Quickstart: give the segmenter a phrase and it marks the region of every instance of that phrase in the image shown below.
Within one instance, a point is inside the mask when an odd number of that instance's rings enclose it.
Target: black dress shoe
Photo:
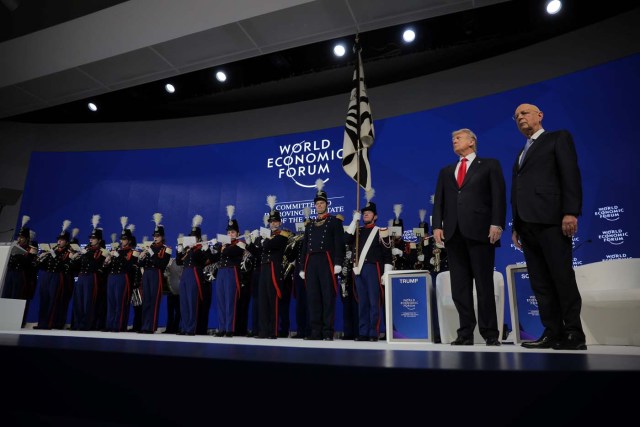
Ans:
[[[374,342],[380,341],[379,340],[379,338],[377,337],[371,337],[370,336],[369,341]]]
[[[267,338],[269,339],[276,339],[279,337],[275,335],[272,335]]]
[[[547,349],[552,347],[558,340],[550,335],[544,335],[537,340],[530,342],[523,342],[521,345],[522,347],[532,349]]]
[[[576,333],[570,333],[563,339],[555,342],[551,347],[555,350],[587,350],[586,342],[584,336]]]
[[[322,340],[322,338],[321,337],[313,336],[307,336],[303,338],[305,339],[303,340]]]
[[[497,339],[499,338],[487,338],[485,341],[487,346],[501,346],[501,342]]]
[[[462,345],[474,345],[474,341],[473,338],[469,338],[457,337],[455,340],[450,343],[450,344],[455,346]]]
[[[363,336],[357,336],[355,339],[355,341],[369,341],[369,337]]]
[[[225,336],[225,331],[219,331],[214,334],[214,336],[218,337],[222,337]]]
[[[176,333],[178,334],[176,335],[186,335],[186,333],[182,331],[180,331]]]
[[[233,332],[227,332],[223,335],[226,337],[233,337],[234,333],[233,335]]]
[[[323,340],[326,341],[333,341],[333,337],[324,337]]]

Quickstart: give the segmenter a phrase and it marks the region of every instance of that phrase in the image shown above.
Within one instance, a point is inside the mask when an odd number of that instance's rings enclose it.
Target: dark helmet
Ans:
[[[373,212],[374,215],[377,215],[377,209],[375,203],[371,202],[368,202],[366,206],[361,209],[361,213],[364,214],[365,211],[369,211]]]
[[[234,230],[239,233],[239,227],[238,223],[236,219],[230,219],[228,222],[228,224],[226,229],[227,231]]]
[[[270,211],[268,219],[268,222],[271,222],[276,221],[281,222],[281,216],[279,211],[275,209],[274,209]]]
[[[101,228],[95,228],[91,233],[89,236],[90,239],[93,238],[100,240],[103,240],[103,229]]]

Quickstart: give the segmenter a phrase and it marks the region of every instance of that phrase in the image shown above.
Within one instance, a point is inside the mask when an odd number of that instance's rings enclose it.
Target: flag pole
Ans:
[[[360,158],[362,146],[361,139],[361,126],[360,83],[361,55],[360,54],[361,50],[359,42],[359,33],[356,33],[355,44],[353,49],[357,56],[356,61],[356,115],[357,119],[356,126],[356,132],[357,136],[356,141],[356,163],[357,167],[356,178],[356,211],[360,213]],[[354,251],[355,255],[354,262],[354,266],[359,265],[359,224],[356,224],[355,237],[355,246]]]

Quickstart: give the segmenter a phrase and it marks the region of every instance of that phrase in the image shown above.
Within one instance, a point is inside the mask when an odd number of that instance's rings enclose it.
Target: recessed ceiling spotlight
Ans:
[[[409,29],[408,29],[404,31],[403,36],[403,40],[408,43],[410,43],[414,41],[416,36],[415,32],[413,30]]]
[[[345,47],[341,44],[338,44],[334,46],[333,51],[335,56],[341,57],[345,55],[346,51]]]
[[[167,93],[174,93],[175,91],[175,87],[171,84],[169,83],[165,85],[165,89]]]
[[[215,77],[216,75],[216,79],[220,82],[225,82],[227,78],[226,74],[222,71],[217,71]]]
[[[561,10],[562,6],[562,2],[559,0],[550,0],[552,1],[548,1],[546,6],[546,10],[548,14],[555,14],[559,12]]]
[[[92,102],[89,102],[87,105],[89,110],[94,112],[98,110],[98,108],[96,104]]]

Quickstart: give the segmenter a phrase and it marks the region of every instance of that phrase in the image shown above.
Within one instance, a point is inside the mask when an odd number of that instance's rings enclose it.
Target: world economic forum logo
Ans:
[[[332,143],[330,139],[312,140],[304,140],[291,144],[279,145],[279,154],[275,157],[271,157],[267,159],[267,168],[277,170],[278,179],[290,179],[297,185],[304,188],[314,188],[316,180],[320,178],[326,183],[329,179],[331,163],[342,159],[342,147],[336,149],[332,148]]]
[[[622,213],[624,213],[624,208],[617,205],[612,206],[607,206],[599,207],[594,213],[594,215],[600,218],[611,222],[619,220]]]
[[[629,237],[629,233],[621,229],[614,229],[610,230],[606,230],[602,231],[598,238],[603,241],[613,245],[620,245],[624,243],[625,237]]]

